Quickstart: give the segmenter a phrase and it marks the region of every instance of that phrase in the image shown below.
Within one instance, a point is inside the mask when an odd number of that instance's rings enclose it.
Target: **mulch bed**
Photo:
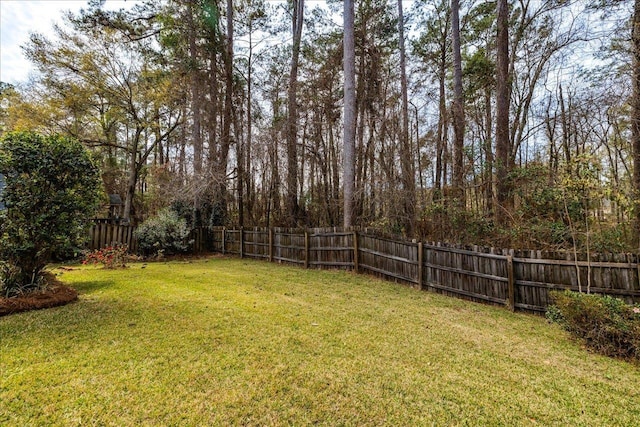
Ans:
[[[65,285],[61,282],[51,273],[47,273],[46,278],[47,284],[43,290],[39,290],[15,297],[7,298],[0,297],[0,317],[15,313],[27,311],[55,307],[65,305],[78,299],[78,294],[76,290]]]

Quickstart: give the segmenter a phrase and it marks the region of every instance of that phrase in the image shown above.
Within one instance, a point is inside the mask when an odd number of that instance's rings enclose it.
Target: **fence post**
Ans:
[[[239,237],[240,241],[239,242],[239,246],[240,258],[242,259],[244,256],[244,231],[243,227],[241,227],[239,233]]]
[[[222,254],[224,255],[226,251],[226,231],[225,227],[222,227],[221,234],[222,239],[221,244]]]
[[[309,268],[309,255],[310,251],[309,244],[309,235],[307,230],[305,228],[304,237],[304,243],[305,247],[304,248],[305,254],[304,267],[305,269]]]
[[[96,231],[95,232],[96,228],[95,222],[92,226],[91,224],[90,233],[91,238],[88,243],[89,247],[87,247],[91,250],[94,250],[95,248]]]
[[[353,234],[353,247],[354,255],[353,253],[354,265],[354,271],[355,273],[359,273],[359,258],[358,237],[358,233],[354,229]]]
[[[637,284],[640,286],[640,255],[637,254],[634,256],[636,265],[637,280]],[[638,288],[640,289],[640,287]],[[633,258],[632,259],[633,261]]]
[[[106,226],[104,223],[100,223],[99,225],[98,223],[99,231],[97,245],[96,249],[102,249],[105,245],[104,243],[106,231]]]
[[[510,253],[507,257],[507,261],[508,295],[507,305],[510,311],[515,311],[515,289],[514,276],[513,261],[513,257]]]
[[[418,289],[421,290],[423,289],[423,243],[418,241]]]
[[[268,242],[269,246],[268,251],[268,256],[269,262],[273,262],[273,230],[272,228],[268,228],[269,232]]]
[[[125,228],[124,226],[124,239],[125,239],[128,246],[130,252],[135,253],[136,253],[137,249],[136,245],[134,241],[133,231],[130,227],[126,226]]]

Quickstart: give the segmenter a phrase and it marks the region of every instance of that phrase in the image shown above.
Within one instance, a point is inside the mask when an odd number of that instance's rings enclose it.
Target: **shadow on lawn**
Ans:
[[[71,286],[77,290],[80,296],[100,290],[114,286],[115,282],[111,280],[99,280],[97,281],[91,281],[75,282],[69,286]]]

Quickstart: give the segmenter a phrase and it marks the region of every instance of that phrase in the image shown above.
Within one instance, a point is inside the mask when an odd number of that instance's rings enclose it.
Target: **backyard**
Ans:
[[[562,330],[538,316],[510,312],[503,308],[477,304],[346,272],[307,270],[242,259],[211,257],[186,261],[136,263],[124,270],[106,270],[91,266],[52,269],[62,281],[78,289],[80,301],[63,307],[0,317],[0,425],[415,425],[633,425],[640,417],[640,367],[629,363],[589,353]]]

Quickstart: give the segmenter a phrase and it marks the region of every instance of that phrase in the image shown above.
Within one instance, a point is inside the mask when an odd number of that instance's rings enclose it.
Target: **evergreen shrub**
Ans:
[[[95,214],[100,200],[100,177],[99,170],[86,148],[78,141],[58,135],[45,136],[31,132],[18,132],[5,135],[0,141],[0,170],[5,182],[0,198],[4,206],[0,213],[0,244],[1,274],[0,290],[4,296],[13,296],[36,289],[44,282],[44,267],[53,260],[54,255],[67,249],[81,246],[86,238],[90,218]]]
[[[155,216],[150,218],[141,224],[135,231],[135,236],[137,239],[139,251],[146,256],[153,256],[172,255],[187,252],[192,242],[188,240],[190,232],[185,219],[180,217],[176,212],[170,209],[164,209]]]

